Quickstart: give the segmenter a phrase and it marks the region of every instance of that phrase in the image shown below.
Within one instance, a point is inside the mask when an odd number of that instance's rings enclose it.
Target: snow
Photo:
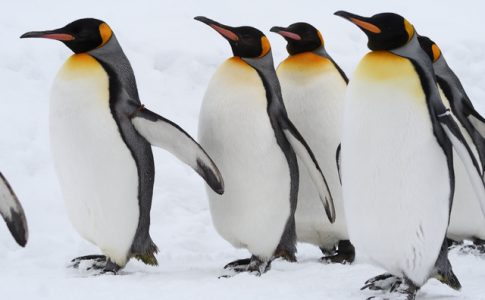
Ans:
[[[275,61],[279,62],[286,56],[283,39],[267,31],[274,25],[286,26],[297,21],[306,21],[320,28],[326,41],[327,50],[350,76],[357,63],[367,50],[365,36],[351,24],[331,14],[341,9],[365,15],[386,11],[399,12],[414,24],[420,33],[428,35],[438,43],[451,66],[455,70],[478,109],[485,112],[485,66],[483,14],[485,5],[478,1],[359,1],[264,1],[104,1],[86,0],[76,3],[58,0],[38,1],[7,1],[0,11],[0,77],[1,119],[0,169],[9,180],[24,206],[30,227],[30,238],[25,250],[17,246],[4,226],[0,225],[0,293],[2,299],[146,299],[151,296],[160,299],[248,299],[364,299],[375,293],[358,291],[365,280],[383,271],[360,262],[352,266],[324,265],[318,262],[320,250],[308,245],[299,245],[298,264],[275,261],[270,272],[260,277],[244,274],[228,279],[216,279],[227,262],[249,255],[246,251],[234,249],[217,234],[212,225],[202,179],[189,168],[164,151],[154,148],[157,174],[153,203],[151,235],[160,249],[158,267],[150,267],[132,260],[119,276],[94,276],[65,267],[72,257],[100,252],[75,232],[67,217],[49,150],[48,111],[49,90],[57,71],[71,53],[67,48],[55,41],[39,40],[19,40],[19,36],[26,31],[58,28],[78,18],[93,17],[103,19],[112,27],[134,68],[142,101],[149,108],[174,121],[195,136],[200,105],[207,84],[216,67],[231,54],[227,43],[208,27],[193,20],[193,16],[204,15],[231,25],[253,25],[265,31],[272,42]],[[452,251],[451,262],[464,287],[461,293],[453,291],[433,279],[418,294],[419,299],[484,299],[485,260],[474,256],[464,256]]]

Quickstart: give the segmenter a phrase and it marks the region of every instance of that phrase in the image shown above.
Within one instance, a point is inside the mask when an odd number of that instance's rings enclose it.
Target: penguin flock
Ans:
[[[367,36],[369,52],[361,59],[350,80],[325,49],[325,42],[319,30],[307,23],[299,22],[286,27],[274,26],[270,30],[285,39],[289,56],[275,69],[270,42],[263,32],[250,26],[233,27],[202,16],[194,18],[215,31],[229,43],[233,55],[219,66],[209,83],[203,99],[199,119],[198,142],[179,126],[145,107],[140,99],[133,70],[110,26],[97,19],[81,19],[55,30],[26,32],[20,38],[42,38],[60,41],[73,52],[56,75],[50,98],[50,140],[54,163],[69,218],[73,226],[82,237],[98,247],[101,253],[74,258],[70,267],[94,270],[99,274],[116,274],[132,257],[149,265],[158,265],[156,255],[158,248],[149,233],[155,171],[152,145],[165,149],[204,178],[214,229],[234,247],[247,249],[252,256],[229,262],[220,277],[231,277],[244,271],[260,276],[270,270],[272,260],[279,259],[296,262],[297,242],[309,243],[321,249],[324,263],[352,263],[357,256],[387,271],[368,280],[361,289],[379,290],[385,299],[415,299],[418,291],[431,277],[458,291],[462,286],[448,258],[449,247],[470,240],[473,248],[485,253],[485,119],[477,112],[458,78],[447,63],[440,48],[429,37],[421,36],[409,21],[396,13],[380,13],[368,18],[340,10],[336,15],[354,24]],[[11,186],[0,172],[0,212],[17,243],[25,247],[28,237],[28,228],[24,211]]]

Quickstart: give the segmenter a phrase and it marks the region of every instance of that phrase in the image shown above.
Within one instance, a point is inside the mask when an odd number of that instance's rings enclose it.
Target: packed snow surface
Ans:
[[[246,251],[234,249],[217,234],[212,225],[202,179],[189,168],[163,150],[154,149],[157,172],[153,202],[151,234],[160,249],[158,267],[150,267],[133,260],[117,276],[92,276],[88,273],[65,268],[72,257],[99,253],[97,248],[81,238],[69,223],[53,166],[49,147],[48,112],[50,88],[57,71],[71,53],[69,49],[58,42],[45,40],[20,40],[18,36],[27,31],[59,28],[78,18],[93,17],[106,21],[115,32],[134,69],[142,102],[150,109],[172,120],[196,137],[199,110],[205,89],[217,66],[231,55],[227,42],[204,24],[194,21],[193,17],[203,15],[230,25],[252,25],[266,32],[272,43],[276,64],[286,56],[284,39],[268,31],[274,25],[286,26],[297,21],[307,21],[322,30],[328,51],[350,77],[361,57],[367,52],[365,36],[355,26],[332,14],[341,9],[364,15],[388,11],[398,12],[412,22],[420,33],[429,36],[438,43],[449,63],[461,79],[470,97],[480,111],[485,112],[485,28],[482,23],[485,4],[479,1],[309,1],[195,1],[106,1],[86,0],[79,2],[55,0],[38,1],[5,1],[0,10],[0,84],[1,118],[0,169],[9,180],[24,206],[30,227],[30,239],[25,249],[18,247],[4,226],[0,224],[0,299],[286,299],[364,299],[375,294],[358,290],[365,280],[384,271],[360,262],[353,265],[326,265],[319,263],[320,251],[314,246],[299,245],[298,264],[275,261],[270,272],[260,277],[244,274],[228,279],[217,279],[223,266],[230,261],[249,256]],[[460,293],[454,291],[431,279],[418,294],[418,299],[485,299],[485,258],[461,255],[453,250],[450,256],[455,271],[464,287]]]

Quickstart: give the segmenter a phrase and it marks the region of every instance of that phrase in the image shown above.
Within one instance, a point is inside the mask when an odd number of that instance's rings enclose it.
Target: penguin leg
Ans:
[[[289,262],[297,262],[296,255],[297,250],[295,244],[296,246],[296,230],[294,217],[290,217],[287,223],[279,244],[277,248],[274,253],[274,259],[281,258]]]
[[[297,262],[296,255],[297,250],[296,245],[297,241],[295,217],[294,216],[296,209],[296,199],[291,201],[291,214],[286,223],[285,228],[281,237],[280,242],[277,248],[274,253],[273,258],[281,258],[289,262]]]
[[[72,259],[70,264],[69,267],[75,268],[79,268],[80,264],[84,262],[89,262],[92,264],[86,268],[87,270],[96,269],[94,270],[102,269],[106,266],[107,262],[107,257],[103,255],[85,255],[87,256],[83,256]]]
[[[108,259],[105,266],[102,271],[101,274],[111,274],[116,275],[117,273],[121,268],[120,266],[113,262],[109,259]]]
[[[251,261],[248,266],[247,271],[257,276],[260,276],[265,273],[271,269],[271,264],[272,260],[265,260],[261,259],[254,255],[251,257]]]
[[[349,240],[341,240],[338,244],[338,248],[331,255],[327,255],[321,258],[321,261],[327,263],[331,263],[350,264],[354,261],[355,257],[355,249],[354,247]],[[324,249],[320,248],[324,254],[325,255],[327,251],[324,252]]]

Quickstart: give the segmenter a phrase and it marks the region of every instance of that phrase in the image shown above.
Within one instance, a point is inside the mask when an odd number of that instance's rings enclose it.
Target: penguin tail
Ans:
[[[138,254],[135,255],[135,258],[140,261],[148,265],[154,266],[158,266],[158,262],[155,256],[159,251],[158,247],[152,242],[154,241],[150,241],[150,245],[149,245],[144,253]]]
[[[438,273],[435,277],[437,280],[455,290],[460,291],[462,287],[462,286],[459,280],[452,270],[451,268],[446,274],[439,272]]]

